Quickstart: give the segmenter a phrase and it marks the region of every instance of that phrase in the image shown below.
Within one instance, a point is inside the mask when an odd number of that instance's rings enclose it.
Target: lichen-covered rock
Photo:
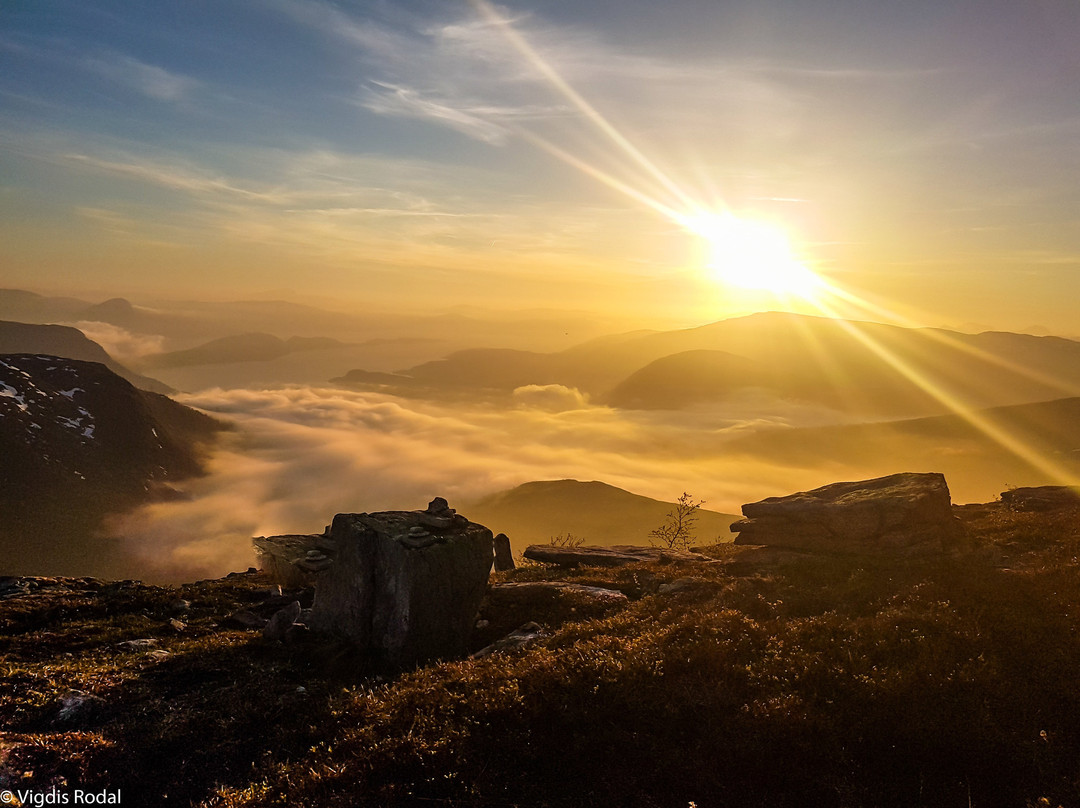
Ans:
[[[314,632],[342,636],[368,652],[370,664],[380,668],[402,668],[432,660],[459,658],[467,654],[470,635],[492,566],[492,531],[455,514],[440,497],[425,511],[395,511],[366,514],[337,514],[327,534],[333,549],[328,566],[315,572],[315,599],[308,624]]]
[[[837,483],[783,497],[773,497],[743,506],[744,520],[734,523],[731,530],[739,532],[735,544],[766,545],[810,552],[868,554],[920,555],[951,549],[964,535],[962,525],[952,514],[950,494],[944,476],[938,473],[900,473],[870,480]]]

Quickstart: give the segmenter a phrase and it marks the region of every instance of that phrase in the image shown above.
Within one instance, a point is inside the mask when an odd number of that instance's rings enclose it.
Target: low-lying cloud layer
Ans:
[[[556,386],[520,388],[505,404],[415,401],[377,393],[324,388],[293,387],[270,390],[210,390],[180,399],[237,425],[210,456],[207,476],[184,484],[189,500],[148,505],[113,522],[112,532],[123,537],[152,577],[178,580],[222,573],[252,564],[251,536],[319,532],[336,513],[423,508],[434,496],[443,496],[467,514],[467,502],[531,480],[558,479],[600,480],[645,496],[671,501],[687,490],[716,511],[737,512],[743,503],[802,490],[843,479],[858,479],[906,470],[946,472],[956,501],[989,500],[1008,483],[1029,485],[1016,461],[991,446],[968,439],[944,446],[941,435],[913,436],[884,429],[866,434],[806,437],[808,451],[771,448],[779,429],[821,421],[828,414],[779,402],[734,401],[723,411],[636,412],[589,405],[577,390]]]
[[[163,350],[165,340],[164,336],[135,333],[110,323],[98,321],[78,321],[70,324],[82,332],[86,337],[100,345],[115,359],[123,363],[133,362],[149,354],[157,353]]]
[[[446,404],[402,399],[369,392],[294,387],[274,390],[213,390],[180,399],[232,422],[238,427],[215,449],[208,462],[208,476],[183,484],[190,500],[150,504],[114,522],[112,531],[128,539],[132,551],[164,577],[217,574],[253,563],[249,537],[292,532],[319,532],[335,513],[422,508],[435,496],[445,496],[454,506],[533,479],[597,479],[649,496],[672,501],[686,489],[709,501],[709,507],[723,511],[759,495],[763,480],[745,465],[735,474],[721,448],[729,438],[755,426],[783,424],[782,416],[754,422],[681,414],[676,418],[587,405],[580,393],[569,388],[539,387],[518,390],[510,406]],[[774,486],[799,475],[770,468],[764,476]]]

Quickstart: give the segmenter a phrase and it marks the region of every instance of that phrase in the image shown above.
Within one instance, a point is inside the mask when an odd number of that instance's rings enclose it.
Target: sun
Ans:
[[[708,242],[710,253],[708,264],[721,282],[745,289],[771,292],[778,296],[793,296],[812,300],[824,284],[822,280],[801,262],[794,253],[786,235],[780,228],[766,222],[741,218],[729,213],[701,212],[685,218],[682,222],[686,228]]]

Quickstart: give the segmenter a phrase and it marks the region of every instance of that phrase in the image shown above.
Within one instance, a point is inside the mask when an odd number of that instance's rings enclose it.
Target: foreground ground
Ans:
[[[401,805],[554,806],[964,806],[1080,805],[1080,513],[1023,514],[997,504],[957,509],[975,540],[971,553],[904,564],[828,558],[757,569],[733,564],[643,563],[615,570],[563,571],[534,566],[499,576],[500,580],[563,580],[616,588],[630,596],[623,604],[536,600],[497,612],[487,605],[477,646],[531,619],[547,632],[526,650],[431,666],[391,679],[369,677],[350,649],[319,642],[272,644],[228,615],[243,611],[266,614],[293,598],[253,571],[175,588],[87,579],[7,580],[0,590],[0,789],[26,794],[114,793],[125,806]],[[735,549],[716,547],[712,555],[731,561]]]

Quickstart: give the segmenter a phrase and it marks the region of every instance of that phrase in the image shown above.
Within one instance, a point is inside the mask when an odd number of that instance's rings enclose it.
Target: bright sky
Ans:
[[[1080,5],[1074,0],[738,0],[542,0],[490,6],[466,2],[275,0],[35,0],[0,4],[0,285],[48,291],[224,297],[289,293],[407,305],[572,306],[703,322],[783,302],[718,280],[708,266],[716,247],[669,216],[713,210],[778,227],[795,257],[837,286],[930,323],[1080,333],[1080,48]]]

